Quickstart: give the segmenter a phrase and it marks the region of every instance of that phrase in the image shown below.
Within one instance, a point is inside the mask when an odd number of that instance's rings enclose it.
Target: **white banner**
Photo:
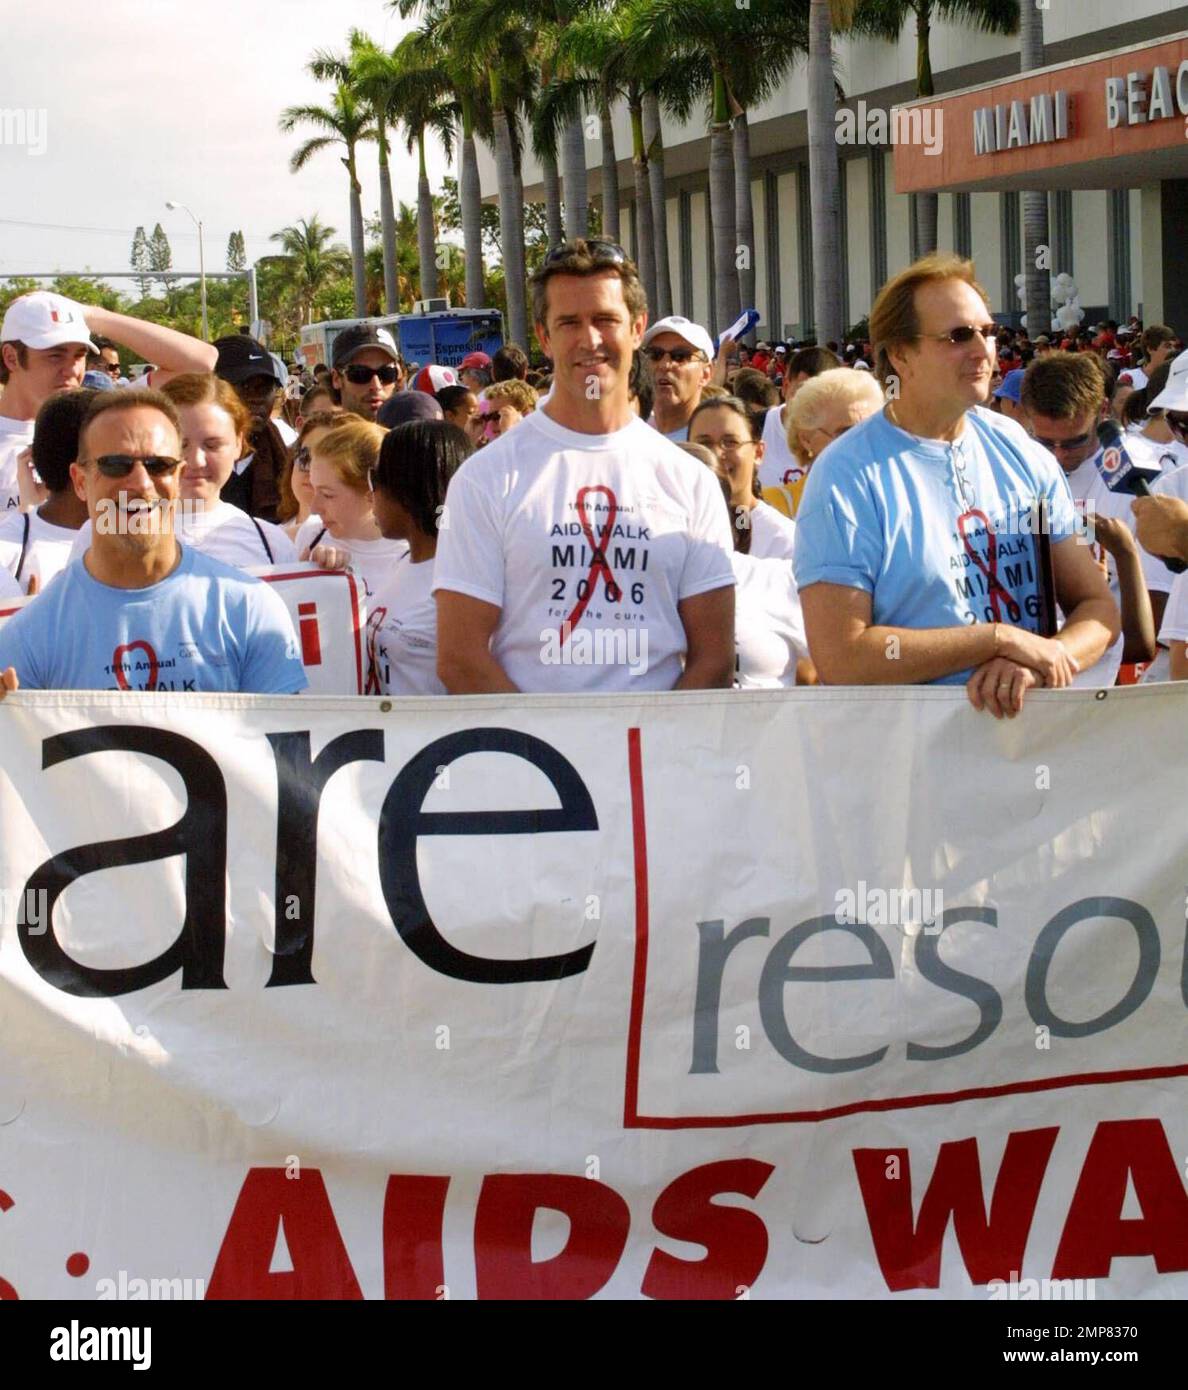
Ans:
[[[847,690],[625,697],[404,700],[27,693],[0,704],[0,1297],[147,1297],[1182,1298],[1188,1295],[1188,1030],[1185,1026],[1186,690],[1146,686],[1123,691],[1033,694],[1021,719],[1000,724],[970,711],[962,690]]]

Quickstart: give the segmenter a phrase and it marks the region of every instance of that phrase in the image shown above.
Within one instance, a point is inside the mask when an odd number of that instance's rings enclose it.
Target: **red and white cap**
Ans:
[[[459,385],[458,380],[453,368],[432,364],[421,368],[413,379],[413,389],[434,395],[445,387]]]
[[[93,352],[97,350],[90,336],[82,306],[66,297],[49,291],[34,291],[16,299],[9,305],[0,328],[0,342],[17,341],[32,349],[41,350],[68,344],[81,344]]]

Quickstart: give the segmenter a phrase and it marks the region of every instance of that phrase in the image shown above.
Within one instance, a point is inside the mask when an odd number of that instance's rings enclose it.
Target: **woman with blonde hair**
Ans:
[[[535,390],[525,382],[518,379],[508,379],[484,388],[478,399],[476,412],[471,421],[471,440],[478,448],[500,436],[535,410],[538,398]]]
[[[885,403],[882,389],[872,373],[840,367],[823,372],[804,382],[787,406],[787,442],[790,451],[804,469],[804,475],[794,483],[764,489],[763,499],[787,517],[795,517],[809,472],[814,461],[834,440],[881,409]]]
[[[368,604],[379,588],[387,584],[393,566],[408,553],[407,541],[384,539],[372,508],[371,476],[377,464],[386,431],[378,425],[348,413],[317,439],[311,451],[309,476],[317,515],[311,515],[296,535],[296,547],[304,559],[319,545],[330,545],[349,554],[351,564],[362,580]]]
[[[313,488],[309,480],[313,447],[324,434],[341,422],[345,414],[340,407],[332,406],[325,410],[313,412],[303,420],[297,439],[278,481],[279,500],[276,517],[287,535],[294,539],[302,526],[315,513]]]

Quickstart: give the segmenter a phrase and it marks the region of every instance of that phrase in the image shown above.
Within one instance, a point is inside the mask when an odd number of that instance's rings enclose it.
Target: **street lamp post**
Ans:
[[[183,210],[189,215],[197,227],[199,246],[201,314],[202,322],[202,335],[204,340],[209,341],[206,281],[204,261],[203,224],[187,206],[172,200],[167,200],[166,207],[170,210]]]

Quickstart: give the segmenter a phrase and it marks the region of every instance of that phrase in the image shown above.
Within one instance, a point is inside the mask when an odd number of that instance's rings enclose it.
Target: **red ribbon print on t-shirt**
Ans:
[[[606,559],[605,548],[607,540],[612,533],[618,508],[616,496],[605,484],[579,488],[575,503],[584,536],[591,551],[592,559],[586,582],[586,592],[577,602],[569,617],[561,624],[560,641],[562,646],[580,620],[593,596],[599,577],[605,579],[608,599],[616,601],[611,594],[620,592]],[[608,500],[608,512],[601,543],[596,541],[592,525],[586,514],[586,497],[592,494],[600,494]]]
[[[131,689],[120,662],[125,655],[138,650],[144,653],[149,663],[149,678],[144,688],[151,691],[156,689],[159,666],[157,654],[149,643],[141,638],[128,644],[119,646],[113,651],[112,668],[119,688],[123,690]]]
[[[987,580],[988,593],[995,620],[999,622],[1004,621],[1000,609],[1000,595],[1010,606],[1013,602],[1011,595],[998,578],[998,564],[997,537],[987,515],[979,509],[971,508],[957,518],[957,529],[964,548],[970,559]],[[976,550],[965,526],[971,519],[981,523],[985,530],[987,538],[987,552],[985,561]]]

